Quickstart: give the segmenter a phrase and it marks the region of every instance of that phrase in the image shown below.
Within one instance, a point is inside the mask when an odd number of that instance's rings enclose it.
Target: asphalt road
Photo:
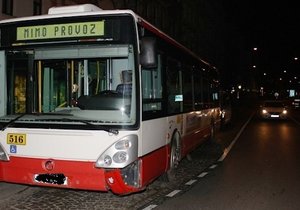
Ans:
[[[263,121],[253,117],[249,122],[239,137],[224,160],[216,165],[215,169],[211,171],[188,191],[182,194],[177,195],[159,205],[154,209],[183,209],[212,210],[220,209],[241,210],[278,210],[290,210],[300,209],[300,201],[299,197],[300,193],[300,128],[299,117],[283,121]]]

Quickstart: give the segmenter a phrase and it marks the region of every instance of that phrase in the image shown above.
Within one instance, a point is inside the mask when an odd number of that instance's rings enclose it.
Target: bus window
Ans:
[[[77,100],[81,95],[88,95],[90,96],[99,94],[100,92],[108,89],[109,82],[107,74],[108,72],[108,62],[104,59],[92,59],[88,60],[83,60],[75,62],[75,69],[74,73],[75,75],[74,82],[73,84],[77,85],[79,89],[75,95]],[[77,91],[72,91],[75,92]]]
[[[183,111],[183,104],[182,85],[182,73],[180,69],[180,64],[174,60],[172,59],[168,59],[167,64],[167,82],[168,102],[168,112],[169,114],[176,113]]]
[[[195,68],[193,71],[194,90],[194,103],[195,109],[201,109],[205,106],[203,106],[203,102],[202,89],[203,89],[202,85],[202,80],[201,71],[199,69]]]
[[[210,108],[211,106],[211,93],[210,88],[211,90],[209,80],[207,78],[203,78],[202,81],[203,95],[202,100],[203,98],[203,104],[204,108]]]
[[[42,91],[41,97],[42,97],[40,101],[42,106],[42,112],[48,112],[53,111],[57,107],[66,107],[69,103],[68,98],[69,92],[68,85],[70,82],[68,75],[69,75],[68,64],[66,61],[56,61],[50,60],[52,61],[48,61],[38,62],[39,68],[38,66],[39,78],[40,88],[39,92]]]
[[[213,107],[217,107],[220,106],[220,100],[219,91],[218,82],[214,81],[212,81],[211,84],[211,99]]]
[[[161,71],[162,73],[161,64],[161,57],[162,56],[158,55],[158,65],[157,69],[142,69],[142,85],[143,105],[143,112],[152,112],[161,111],[162,109],[162,76]]]
[[[6,106],[7,96],[7,89],[10,89],[7,86],[7,82],[5,76],[7,75],[5,71],[5,53],[4,51],[0,51],[0,63],[2,63],[2,65],[0,65],[0,100],[0,116],[4,116],[5,115],[7,110]]]
[[[193,109],[193,90],[192,73],[191,68],[187,67],[184,70],[185,73],[183,75],[183,110],[186,111],[192,111]]]

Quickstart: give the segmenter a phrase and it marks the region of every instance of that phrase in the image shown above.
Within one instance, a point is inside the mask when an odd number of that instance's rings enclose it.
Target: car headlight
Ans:
[[[116,142],[112,145],[104,152],[103,152],[97,160],[95,165],[96,167],[111,168],[123,168],[125,167],[136,160],[138,156],[138,139],[137,135],[130,135],[124,137]]]
[[[287,110],[283,110],[282,114],[283,112],[283,114],[287,114]]]
[[[263,109],[262,112],[263,114],[267,114],[267,110]]]

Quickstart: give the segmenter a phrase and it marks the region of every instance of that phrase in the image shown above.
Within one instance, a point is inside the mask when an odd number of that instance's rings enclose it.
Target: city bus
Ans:
[[[219,102],[219,74],[216,68],[130,10],[103,10],[91,4],[51,7],[46,15],[8,19],[0,22],[0,129],[0,181],[4,182],[40,186],[101,191],[108,191],[120,195],[129,194],[143,190],[152,182],[160,177],[172,178],[181,160],[206,140],[213,137],[221,121],[221,112]]]

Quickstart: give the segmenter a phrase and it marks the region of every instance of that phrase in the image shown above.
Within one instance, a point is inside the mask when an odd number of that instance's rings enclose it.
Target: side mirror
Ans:
[[[157,58],[156,45],[156,41],[154,38],[150,37],[143,37],[141,41],[141,46],[140,59],[140,63],[142,66],[142,67],[146,69],[157,68]]]

